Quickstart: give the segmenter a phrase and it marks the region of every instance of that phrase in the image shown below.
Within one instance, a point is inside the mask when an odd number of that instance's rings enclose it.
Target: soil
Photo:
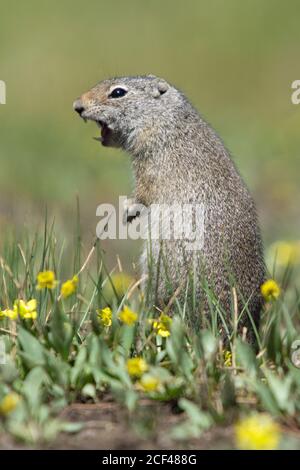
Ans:
[[[49,445],[38,446],[33,448],[84,450],[93,449],[127,450],[138,449],[148,450],[179,449],[220,449],[233,448],[232,431],[230,427],[225,428],[217,427],[201,434],[200,438],[181,441],[175,440],[170,437],[170,431],[173,426],[180,423],[185,419],[183,414],[175,411],[168,405],[147,400],[142,403],[142,414],[135,416],[130,419],[124,409],[114,401],[108,399],[97,404],[78,403],[73,404],[64,409],[60,416],[64,421],[83,422],[82,430],[74,434],[61,433],[54,442]],[[15,442],[6,435],[0,437],[0,449],[24,449],[32,448]]]
[[[146,399],[142,400],[139,410],[129,416],[125,409],[110,397],[106,395],[98,404],[88,403],[75,403],[67,407],[61,412],[60,417],[64,422],[82,423],[82,429],[76,433],[62,433],[58,435],[54,442],[37,446],[29,446],[23,443],[18,443],[10,436],[6,434],[0,434],[0,450],[34,449],[81,450],[192,450],[234,449],[233,426],[216,426],[207,431],[202,433],[199,437],[185,440],[175,440],[171,435],[171,429],[187,420],[185,414],[179,411],[175,405],[158,402]],[[287,440],[284,448],[300,449],[300,436],[299,427],[292,422],[282,426],[282,433]]]

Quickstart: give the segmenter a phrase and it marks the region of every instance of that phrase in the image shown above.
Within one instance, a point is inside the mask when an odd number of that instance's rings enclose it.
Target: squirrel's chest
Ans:
[[[136,187],[135,189],[136,199],[141,203],[148,207],[152,204],[162,202],[163,198],[164,188],[165,186],[161,179],[159,175],[154,175],[144,174],[139,177],[136,181]]]
[[[180,185],[173,172],[170,174],[162,169],[155,168],[151,171],[140,171],[136,176],[135,196],[137,201],[143,204],[147,207],[152,204],[167,203],[171,203],[179,192]]]

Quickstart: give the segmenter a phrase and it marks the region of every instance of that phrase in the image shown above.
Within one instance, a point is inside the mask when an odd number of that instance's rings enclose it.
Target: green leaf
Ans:
[[[201,344],[204,357],[205,360],[208,361],[212,360],[217,350],[218,342],[216,338],[210,330],[205,330],[201,331],[200,336]]]
[[[283,411],[289,412],[289,414],[293,414],[294,408],[293,400],[290,399],[292,382],[292,378],[290,374],[284,377],[278,377],[273,373],[266,370],[265,375],[267,379],[269,387],[277,403],[279,408]]]
[[[71,370],[70,375],[71,385],[75,386],[78,380],[78,379],[82,373],[85,363],[86,365],[87,357],[87,350],[85,346],[81,346],[78,353],[76,358],[75,363]]]
[[[213,421],[211,417],[208,413],[203,412],[196,404],[184,398],[181,398],[178,403],[181,409],[185,411],[187,414],[192,423],[196,425],[201,429],[207,429],[212,425]]]
[[[59,428],[60,426],[60,431],[68,433],[76,433],[80,431],[84,426],[84,424],[83,423],[75,422],[61,422]]]
[[[96,390],[94,385],[90,383],[88,383],[82,388],[82,392],[81,390],[82,395],[96,399]]]
[[[40,404],[42,400],[42,385],[50,383],[49,378],[43,368],[38,366],[31,370],[28,374],[24,382],[22,390],[24,396],[27,400],[28,403],[31,408],[37,411]]]
[[[18,340],[21,347],[20,355],[23,359],[27,367],[32,368],[36,366],[40,366],[45,365],[45,350],[43,346],[38,339],[36,339],[33,335],[23,328],[19,326],[18,336]]]
[[[247,374],[251,376],[252,378],[256,376],[258,372],[258,366],[256,357],[255,353],[253,349],[250,345],[243,342],[239,340],[237,340],[236,345],[236,355],[237,365],[239,365],[243,367],[247,373]]]
[[[65,388],[69,386],[70,376],[70,372],[71,368],[70,365],[65,362],[51,350],[52,351],[46,351],[45,358],[46,356],[46,369],[53,382],[59,384]]]
[[[171,431],[171,436],[175,439],[182,440],[186,440],[195,438],[199,438],[203,431],[209,429],[213,423],[213,419],[209,414],[204,412],[194,403],[184,398],[182,398],[178,403],[181,408],[185,411],[187,415],[187,419],[179,425],[174,427]]]
[[[277,321],[272,321],[267,337],[266,348],[267,346],[268,357],[276,363],[280,363],[282,356],[282,346],[283,342],[281,337],[280,328],[281,325],[280,318],[278,318]]]
[[[70,348],[75,331],[73,326],[70,322],[68,317],[61,310],[57,304],[53,312],[50,327],[49,339],[54,349],[61,355],[64,360],[68,359]]]
[[[88,343],[89,357],[89,363],[91,370],[91,372],[97,385],[99,385],[103,380],[104,379],[102,371],[103,367],[100,344],[99,339],[94,335],[92,335],[89,339]]]
[[[260,398],[263,405],[265,409],[271,413],[271,414],[276,416],[280,415],[280,411],[276,401],[273,396],[267,385],[258,380],[257,380],[255,385],[255,389],[258,396]]]
[[[7,355],[6,363],[2,365],[0,364],[0,380],[6,383],[11,383],[18,377],[19,373],[19,372],[14,361],[13,361],[12,357],[8,356]]]
[[[194,367],[190,354],[187,353],[186,346],[187,342],[184,328],[179,318],[174,318],[172,322],[171,333],[170,337],[167,338],[166,345],[166,349],[169,356],[173,364],[174,369],[180,371],[189,381],[193,380],[193,376],[192,372]]]
[[[119,342],[123,350],[124,355],[128,355],[132,346],[134,339],[136,329],[135,326],[131,326],[123,325],[119,330],[120,338]]]

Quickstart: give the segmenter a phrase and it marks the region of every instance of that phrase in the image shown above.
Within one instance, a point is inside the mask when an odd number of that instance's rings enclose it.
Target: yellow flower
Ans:
[[[36,288],[40,290],[45,288],[50,289],[51,289],[55,288],[58,282],[57,281],[55,277],[55,273],[52,271],[42,271],[44,272],[40,272],[37,276],[37,281],[38,283]]]
[[[17,318],[18,314],[21,318],[28,319],[36,319],[37,317],[37,310],[36,312],[37,307],[37,303],[36,299],[32,299],[27,302],[27,303],[23,300],[20,299],[15,301],[13,310]]]
[[[110,300],[115,297],[115,291],[119,297],[123,297],[126,293],[130,286],[134,284],[134,278],[123,272],[119,272],[121,273],[116,273],[111,275],[110,280],[108,279],[103,289],[103,295],[106,299]],[[114,288],[112,287],[111,283],[113,284]]]
[[[7,415],[13,411],[17,406],[20,401],[20,397],[16,393],[12,392],[8,394],[1,400],[0,405],[0,414],[5,415]]]
[[[171,332],[170,331],[172,320],[168,315],[164,314],[163,314],[156,320],[150,320],[150,321],[153,325],[153,327],[156,331],[157,335],[161,336],[162,337],[166,337],[170,336]]]
[[[156,377],[150,374],[145,374],[141,379],[139,383],[139,384],[143,390],[143,391],[148,392],[153,392],[158,391],[161,386],[161,384],[160,380]]]
[[[235,436],[237,447],[241,449],[250,450],[273,450],[278,447],[280,439],[280,429],[277,423],[276,424],[268,414],[255,414],[244,419],[235,425]]]
[[[232,365],[232,355],[231,351],[228,351],[228,350],[224,352],[224,365],[227,367],[231,367]]]
[[[72,279],[68,280],[62,284],[61,289],[61,296],[64,298],[66,298],[73,294],[76,290],[78,282],[78,276],[75,275]]]
[[[141,377],[145,371],[146,372],[148,370],[148,366],[144,359],[143,359],[139,357],[135,357],[137,358],[132,358],[127,360],[127,370],[130,376],[137,377]]]
[[[16,310],[8,309],[4,309],[6,310],[1,311],[1,313],[0,317],[6,317],[10,319],[11,320],[16,320],[18,317],[18,312],[14,311]]]
[[[276,300],[280,294],[281,290],[279,286],[274,279],[270,279],[266,281],[261,285],[261,292],[265,300],[268,302],[272,300]]]
[[[137,313],[136,313],[129,308],[130,307],[125,306],[122,310],[119,315],[119,319],[124,323],[130,326],[131,325],[132,325],[137,321],[138,317]]]
[[[106,308],[97,310],[97,315],[100,320],[100,321],[104,327],[110,327],[112,324],[112,311],[110,307],[106,307]]]

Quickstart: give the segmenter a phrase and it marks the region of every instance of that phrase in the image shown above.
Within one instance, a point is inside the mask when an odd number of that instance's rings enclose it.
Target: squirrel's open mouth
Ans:
[[[96,119],[93,117],[89,115],[81,115],[82,118],[85,122],[90,121],[94,121],[100,130],[100,135],[92,138],[99,142],[104,146],[109,147],[119,147],[117,137],[118,135],[116,131],[107,124],[104,120]]]
[[[106,145],[106,143],[107,143],[112,131],[106,123],[100,120],[97,120],[95,121],[97,125],[101,130],[101,134],[100,137],[94,137],[94,139],[102,143],[102,145]]]

